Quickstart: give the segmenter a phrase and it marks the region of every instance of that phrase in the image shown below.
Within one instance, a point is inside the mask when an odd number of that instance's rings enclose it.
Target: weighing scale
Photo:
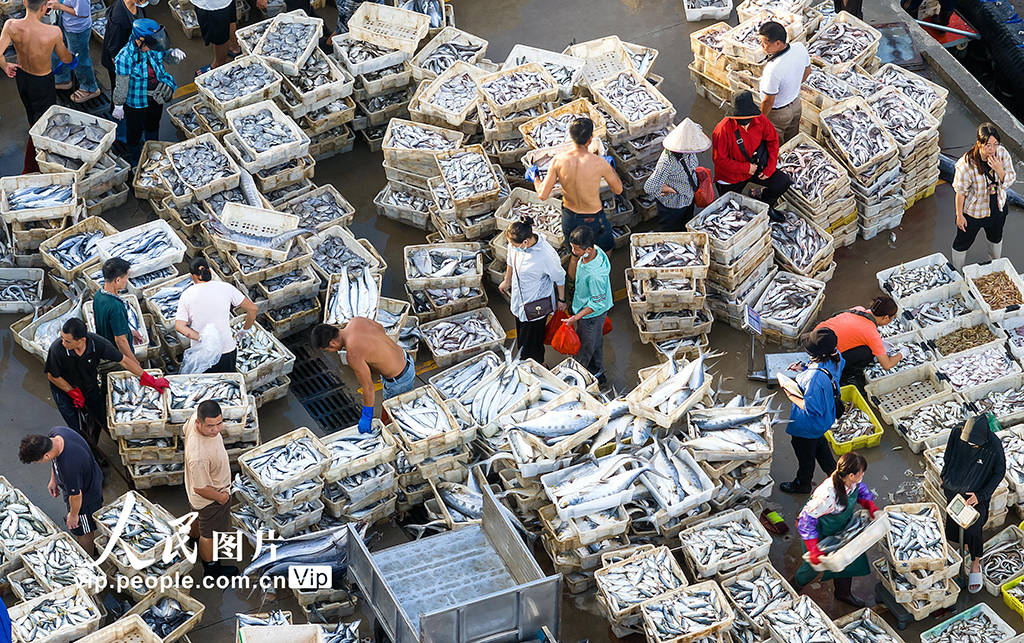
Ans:
[[[799,373],[789,370],[789,365],[795,362],[807,363],[810,358],[808,354],[802,351],[764,354],[765,368],[761,370],[755,370],[755,360],[757,339],[762,335],[761,316],[749,306],[745,306],[742,328],[750,334],[750,348],[748,358],[748,379],[766,383],[769,388],[778,387],[777,374],[782,373],[792,378],[796,377]]]

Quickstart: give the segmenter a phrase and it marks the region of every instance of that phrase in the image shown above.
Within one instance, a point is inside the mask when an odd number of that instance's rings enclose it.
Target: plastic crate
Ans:
[[[845,442],[836,442],[831,429],[826,432],[825,436],[835,454],[842,455],[851,451],[874,447],[880,444],[883,433],[883,428],[857,387],[852,385],[841,387],[840,393],[842,401],[864,412],[875,427],[875,432],[867,436],[861,436]]]

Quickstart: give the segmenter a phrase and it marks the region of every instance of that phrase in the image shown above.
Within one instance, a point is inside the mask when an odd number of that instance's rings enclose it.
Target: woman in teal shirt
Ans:
[[[603,330],[607,313],[612,308],[613,298],[610,280],[610,263],[606,253],[595,245],[596,238],[593,230],[586,226],[580,226],[571,231],[569,240],[572,252],[575,276],[572,308],[573,314],[564,321],[575,327],[581,344],[576,360],[592,374],[601,386],[607,384],[602,362],[603,350]]]

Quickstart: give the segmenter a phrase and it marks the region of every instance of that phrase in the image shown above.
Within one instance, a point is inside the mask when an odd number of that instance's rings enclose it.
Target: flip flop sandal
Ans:
[[[101,95],[99,90],[92,92],[86,92],[82,90],[77,90],[73,95],[72,93],[71,100],[75,103],[80,104],[97,97]]]
[[[70,90],[73,86],[73,82],[70,81],[66,83],[55,84],[55,89],[60,90]]]
[[[227,54],[231,59],[237,58],[243,54],[243,53],[240,48],[239,50],[233,51],[228,51]]]
[[[968,591],[973,594],[978,592],[982,589],[983,583],[982,573],[980,572],[970,572],[968,580]]]
[[[765,508],[760,515],[759,521],[765,528],[768,532],[777,535],[782,535],[788,533],[789,528],[784,519],[776,512]]]
[[[200,68],[196,70],[194,76],[197,77],[209,71],[210,71],[211,67],[210,65],[206,65],[206,66]]]

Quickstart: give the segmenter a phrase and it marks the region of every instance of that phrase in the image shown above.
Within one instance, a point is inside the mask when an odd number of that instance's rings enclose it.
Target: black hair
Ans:
[[[836,500],[839,507],[845,508],[847,499],[846,487],[842,477],[859,473],[867,470],[867,463],[865,458],[855,452],[848,452],[840,457],[835,471],[832,473],[831,477],[836,495]]]
[[[990,137],[995,139],[997,143],[1001,143],[1001,137],[998,130],[994,124],[990,122],[986,122],[979,125],[977,130],[976,141],[972,148],[966,154],[968,160],[975,168],[979,173],[983,173],[988,169],[988,165],[982,159],[980,153],[981,149],[987,142]]]
[[[201,401],[197,408],[197,415],[199,422],[218,417],[222,415],[222,410],[219,403],[211,399]]]
[[[52,439],[50,437],[38,434],[33,434],[24,437],[21,441],[19,449],[19,458],[23,464],[30,464],[40,461],[53,447]]]
[[[592,248],[596,240],[596,236],[592,228],[584,225],[580,225],[573,230],[570,234],[569,240],[571,244],[586,249]]]
[[[528,216],[522,216],[519,221],[514,222],[507,228],[506,233],[507,239],[514,243],[521,243],[532,237],[534,233],[533,228],[534,222],[532,218]]]
[[[593,121],[587,117],[581,117],[574,120],[569,127],[569,134],[573,141],[578,145],[586,145],[591,140],[594,128]]]
[[[127,275],[131,267],[130,262],[118,257],[114,257],[105,261],[102,267],[102,272],[104,280],[109,282]]]
[[[38,12],[43,5],[45,4],[45,0],[26,0],[26,5],[28,10],[34,12]]]
[[[65,321],[61,328],[62,332],[71,335],[72,339],[77,340],[83,339],[86,335],[87,329],[85,323],[81,318],[73,317]]]
[[[313,328],[311,334],[311,342],[314,347],[321,350],[329,346],[330,342],[338,336],[339,329],[333,325],[322,323]]]
[[[870,308],[871,313],[876,317],[894,316],[898,310],[896,302],[891,297],[882,295],[873,299]]]
[[[209,263],[205,257],[201,256],[197,256],[192,261],[190,265],[190,273],[198,277],[200,281],[207,282],[212,280],[212,274]]]
[[[787,42],[787,33],[785,28],[779,23],[775,21],[768,21],[761,25],[758,31],[759,35],[766,37],[771,41],[778,41],[783,43]]]

